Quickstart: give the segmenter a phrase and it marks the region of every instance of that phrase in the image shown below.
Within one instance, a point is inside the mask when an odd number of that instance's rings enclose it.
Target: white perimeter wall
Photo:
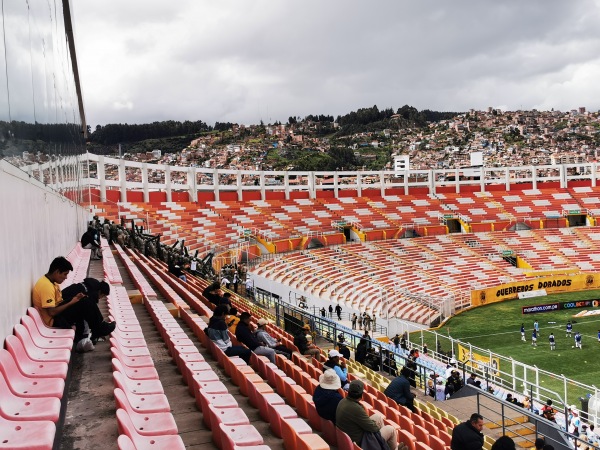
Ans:
[[[4,161],[0,161],[0,342],[4,340],[5,336],[12,333],[12,329],[31,303],[31,288],[38,278],[47,272],[50,263],[55,256],[66,256],[75,245],[85,230],[88,213],[82,208],[46,187],[20,170]]]

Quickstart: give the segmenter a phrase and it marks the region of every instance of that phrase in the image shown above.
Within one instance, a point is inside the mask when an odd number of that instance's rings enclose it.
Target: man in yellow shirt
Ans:
[[[32,292],[32,304],[40,314],[46,325],[58,328],[71,328],[76,325],[75,342],[77,343],[84,338],[84,321],[88,323],[94,340],[110,334],[115,329],[116,323],[104,321],[97,304],[83,293],[76,294],[69,302],[63,301],[60,286],[73,268],[70,262],[65,257],[58,257],[53,260],[47,273],[36,282]]]

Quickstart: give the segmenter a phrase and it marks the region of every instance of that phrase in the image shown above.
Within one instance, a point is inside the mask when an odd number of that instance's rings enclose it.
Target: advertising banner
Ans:
[[[533,306],[522,307],[522,314],[531,314],[556,311],[560,308],[560,303],[551,303],[553,304],[531,305]]]
[[[596,274],[579,274],[575,275],[554,276],[544,277],[504,284],[491,288],[471,291],[471,302],[472,306],[480,306],[486,304],[517,298],[520,293],[530,292],[544,290],[549,294],[564,292],[569,292],[600,288],[600,275]]]
[[[458,344],[457,345],[457,359],[465,364],[467,368],[467,370],[476,368],[484,373],[486,367],[490,369],[489,374],[495,376],[499,375],[498,369],[499,371],[500,362],[498,358],[492,358],[488,355],[483,355],[470,351],[468,347]]]

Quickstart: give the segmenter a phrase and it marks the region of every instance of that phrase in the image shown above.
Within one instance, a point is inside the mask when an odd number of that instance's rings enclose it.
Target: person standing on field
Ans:
[[[550,348],[551,350],[555,350],[555,338],[553,334],[554,333],[550,333],[549,338]]]

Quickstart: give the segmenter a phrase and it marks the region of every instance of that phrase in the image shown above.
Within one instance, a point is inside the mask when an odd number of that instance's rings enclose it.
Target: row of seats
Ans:
[[[113,375],[115,386],[114,392],[117,408],[116,412],[119,432],[118,445],[121,450],[152,448],[184,449],[185,448],[170,410],[170,406],[157,373],[137,318],[125,289],[120,286],[113,286],[107,301],[111,318],[117,322],[117,326],[110,339],[112,359]]]
[[[74,331],[49,328],[44,323],[36,309],[29,307],[26,315],[21,318],[21,323],[14,326],[14,334],[7,336],[4,343],[5,349],[0,349],[0,448],[52,449],[56,431],[56,424],[59,420],[61,411],[61,403],[64,393],[74,335]]]

